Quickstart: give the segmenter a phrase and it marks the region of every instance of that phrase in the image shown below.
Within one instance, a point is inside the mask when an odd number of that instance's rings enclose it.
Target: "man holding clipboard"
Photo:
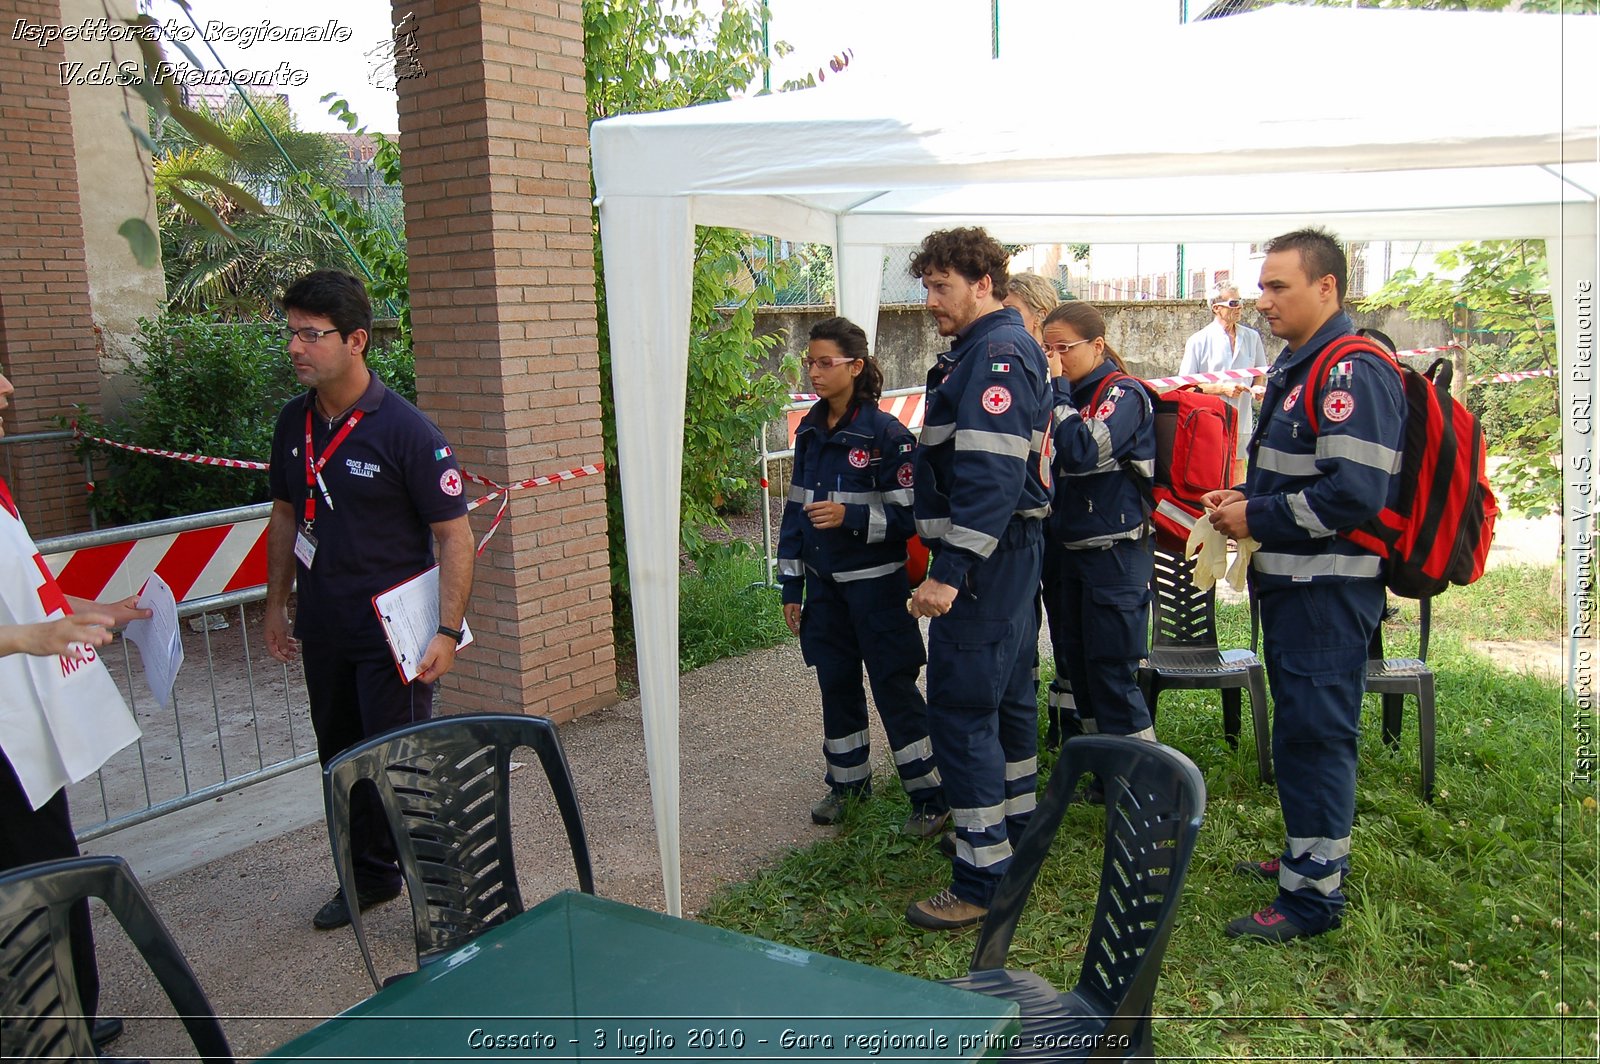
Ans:
[[[453,666],[472,582],[474,553],[461,472],[451,449],[436,426],[414,406],[386,387],[368,368],[365,357],[371,334],[372,310],[362,283],[350,274],[324,270],[300,278],[283,295],[289,355],[298,381],[311,390],[286,404],[274,429],[269,475],[273,506],[268,532],[268,589],[265,637],[268,653],[281,662],[302,658],[321,763],[368,738],[431,716],[433,684]],[[434,540],[438,542],[439,625],[416,666],[414,682],[405,681],[372,603],[375,597],[435,565]],[[397,897],[402,886],[395,850],[374,789],[365,786],[353,795],[351,833],[360,909]],[[349,922],[349,901],[338,891],[312,918],[317,929],[339,928]],[[298,589],[292,636],[287,604],[292,585]]]

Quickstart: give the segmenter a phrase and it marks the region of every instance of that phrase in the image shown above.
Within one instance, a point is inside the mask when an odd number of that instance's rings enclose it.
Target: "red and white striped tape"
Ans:
[[[98,437],[89,436],[81,431],[74,422],[72,428],[78,438],[134,453],[169,458],[193,464],[242,469],[264,471],[268,469],[267,463],[254,461],[214,457],[166,450],[147,448]]]
[[[138,592],[152,572],[159,574],[182,602],[263,585],[267,577],[266,540],[267,517],[191,530],[178,533],[124,541],[47,555],[44,560],[65,594],[92,600],[119,599]]]

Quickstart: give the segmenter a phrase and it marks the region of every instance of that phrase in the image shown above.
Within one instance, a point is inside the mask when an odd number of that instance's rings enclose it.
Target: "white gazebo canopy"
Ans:
[[[886,82],[850,74],[814,90],[601,121],[591,131],[608,300],[619,452],[647,752],[668,909],[680,912],[677,633],[679,500],[694,225],[726,226],[834,247],[839,310],[874,334],[884,250],[952,225],[978,225],[1011,242],[1255,242],[1303,225],[1323,225],[1345,240],[1544,238],[1548,244],[1560,347],[1567,453],[1594,452],[1594,435],[1578,429],[1592,408],[1600,99],[1591,76],[1600,47],[1600,17],[1283,7],[1154,31],[1136,40],[1094,41],[1073,49],[1072,78],[1080,105],[1061,116],[1029,111],[1015,101],[1061,98],[1061,63],[1008,59]],[[1209,56],[1239,55],[1261,74],[1228,123],[1186,107]],[[1591,506],[1570,476],[1565,509],[1571,543]],[[1569,598],[1576,595],[1577,565],[1568,565]],[[1074,39],[1066,24],[1054,44]]]

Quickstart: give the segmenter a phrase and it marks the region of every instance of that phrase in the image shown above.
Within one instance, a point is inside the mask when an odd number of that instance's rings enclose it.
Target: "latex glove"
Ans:
[[[1250,560],[1260,545],[1253,537],[1247,537],[1241,541],[1236,542],[1237,554],[1226,574],[1227,581],[1237,591],[1243,591],[1246,586]]]
[[[1195,559],[1194,580],[1196,587],[1202,590],[1210,589],[1227,573],[1227,558],[1226,537],[1212,525],[1208,519],[1203,516],[1195,521],[1185,546],[1184,557]]]

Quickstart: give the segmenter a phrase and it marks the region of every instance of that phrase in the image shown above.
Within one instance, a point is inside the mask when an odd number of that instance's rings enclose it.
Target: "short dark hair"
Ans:
[[[876,404],[881,397],[883,386],[882,370],[870,356],[867,337],[863,328],[843,316],[828,318],[816,323],[810,330],[809,340],[831,341],[839,347],[847,358],[863,360],[863,371],[855,377],[851,402]]]
[[[1269,254],[1293,250],[1299,251],[1306,276],[1313,282],[1326,275],[1334,275],[1338,302],[1342,305],[1346,299],[1348,270],[1346,256],[1338,240],[1328,231],[1318,228],[1306,228],[1281,235],[1270,240],[1263,248]]]
[[[1009,254],[1002,245],[980,227],[965,227],[932,232],[925,238],[918,251],[912,254],[909,268],[911,276],[921,279],[934,269],[957,272],[970,283],[977,283],[985,276],[991,277],[993,298],[1003,301],[1008,294]]]
[[[370,300],[362,282],[350,274],[335,270],[318,270],[299,278],[288,287],[279,301],[285,311],[292,309],[328,318],[346,341],[356,329],[366,330],[370,342],[373,318]]]

